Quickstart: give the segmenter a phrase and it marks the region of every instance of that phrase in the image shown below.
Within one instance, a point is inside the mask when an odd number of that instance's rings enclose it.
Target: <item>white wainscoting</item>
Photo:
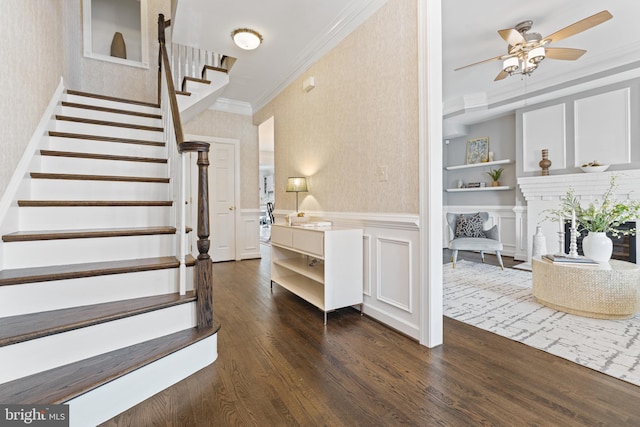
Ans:
[[[364,298],[363,309],[365,314],[415,339],[419,339],[420,317],[419,309],[420,259],[418,215],[393,214],[305,212],[313,220],[331,221],[334,226],[363,228],[363,290]],[[274,211],[276,223],[284,222],[284,216],[290,212]]]
[[[559,104],[526,112],[522,115],[523,121],[523,170],[526,172],[540,171],[539,163],[542,157],[542,149],[548,149],[549,159],[553,162],[549,170],[562,169],[566,169],[566,129],[565,104]]]
[[[260,250],[260,242],[259,238],[260,228],[260,217],[261,213],[260,209],[241,209],[239,212],[239,226],[235,227],[239,234],[236,237],[236,260],[259,258],[261,257]]]
[[[443,248],[448,247],[448,242],[452,238],[450,230],[446,220],[446,213],[462,213],[467,214],[482,211],[489,213],[489,220],[485,228],[490,228],[497,224],[499,230],[501,242],[503,243],[503,255],[510,256],[519,259],[526,259],[526,250],[524,258],[520,258],[522,251],[519,247],[523,246],[519,240],[522,236],[522,212],[518,212],[519,216],[516,214],[516,210],[521,211],[513,206],[475,206],[449,205],[443,207]]]

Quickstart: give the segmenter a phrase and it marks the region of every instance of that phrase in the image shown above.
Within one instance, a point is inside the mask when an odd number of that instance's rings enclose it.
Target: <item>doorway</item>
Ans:
[[[208,183],[209,189],[210,255],[213,262],[229,261],[239,259],[237,252],[237,241],[239,234],[237,229],[240,198],[239,189],[239,140],[235,139],[188,135],[188,139],[202,141],[210,143]],[[188,163],[192,169],[190,174],[191,178],[190,203],[193,205],[197,199],[197,170],[195,158]],[[190,243],[192,254],[196,249],[197,235],[191,233]],[[196,209],[191,209],[191,224],[197,224],[197,214]]]
[[[274,117],[272,116],[258,126],[259,158],[259,173],[260,208],[261,212],[260,219],[260,242],[267,245],[270,241],[270,227],[274,220],[273,213],[275,206],[275,175],[274,152]]]

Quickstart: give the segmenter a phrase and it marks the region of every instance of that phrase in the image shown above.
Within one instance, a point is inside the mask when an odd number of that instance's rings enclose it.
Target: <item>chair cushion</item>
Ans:
[[[488,251],[502,251],[503,247],[502,243],[498,241],[486,238],[457,238],[450,241],[448,247],[452,250]]]
[[[456,221],[455,234],[455,238],[464,237],[482,238],[486,237],[486,236],[483,230],[484,226],[484,222],[482,218],[478,212],[474,214],[463,214],[459,215]]]

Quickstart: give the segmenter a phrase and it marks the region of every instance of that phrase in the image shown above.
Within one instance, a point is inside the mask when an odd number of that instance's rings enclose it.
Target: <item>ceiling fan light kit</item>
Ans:
[[[502,69],[495,79],[495,81],[501,80],[511,75],[518,74],[529,76],[537,69],[540,62],[546,58],[560,60],[578,60],[586,51],[581,49],[565,48],[553,48],[545,47],[549,44],[574,35],[600,24],[612,18],[611,12],[604,10],[596,14],[574,23],[544,38],[539,33],[529,32],[534,22],[529,20],[518,23],[512,28],[498,30],[499,35],[508,43],[507,54],[501,55],[458,68],[454,71],[496,60],[502,60]]]

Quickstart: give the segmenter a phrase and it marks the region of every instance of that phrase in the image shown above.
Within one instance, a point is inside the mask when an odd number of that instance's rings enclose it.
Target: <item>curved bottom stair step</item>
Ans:
[[[192,345],[217,333],[220,328],[219,322],[214,322],[214,326],[210,328],[192,328],[73,363],[6,383],[0,385],[0,402],[9,402],[17,404],[50,404],[63,403],[134,371],[135,370]]]

